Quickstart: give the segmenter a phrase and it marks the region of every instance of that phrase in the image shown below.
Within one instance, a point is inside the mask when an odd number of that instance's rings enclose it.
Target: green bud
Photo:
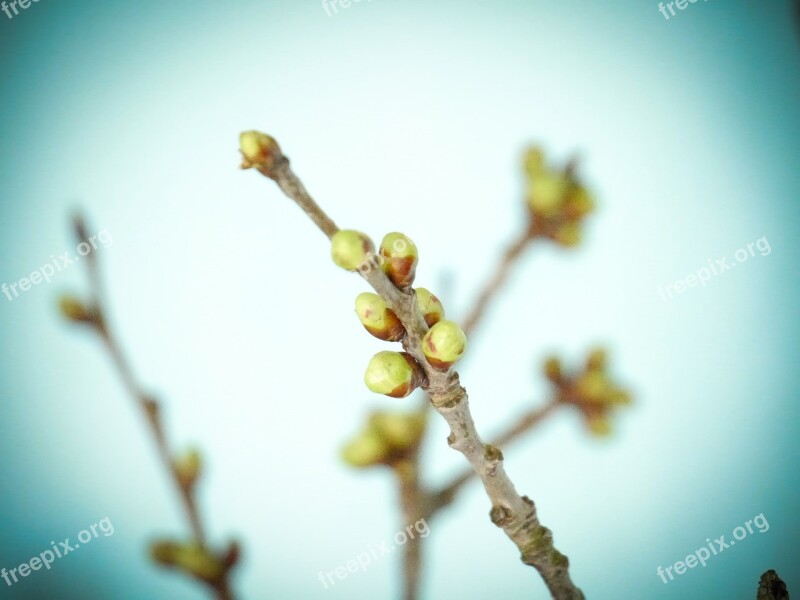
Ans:
[[[534,177],[529,186],[528,196],[527,200],[530,208],[533,212],[544,217],[552,217],[557,215],[561,211],[568,188],[569,181],[562,174],[547,172],[542,172]]]
[[[554,234],[553,239],[560,244],[566,247],[573,247],[579,244],[581,239],[581,230],[579,225],[574,222],[565,222]]]
[[[575,184],[574,188],[568,196],[564,205],[564,213],[568,220],[579,220],[594,210],[594,201],[586,188]]]
[[[268,135],[257,131],[252,130],[240,133],[240,151],[243,157],[242,168],[246,169],[255,167],[270,170],[282,155],[280,148],[275,140]]]
[[[421,438],[424,432],[426,424],[426,416],[424,412],[405,413],[397,412],[376,412],[371,415],[368,426],[372,430],[379,434],[381,438],[394,448],[402,450],[415,446]]]
[[[158,541],[151,546],[151,555],[154,561],[160,565],[178,569],[193,577],[212,584],[218,582],[225,573],[225,567],[222,562],[203,546],[193,543],[178,543],[170,541]]]
[[[408,396],[419,385],[421,378],[420,367],[412,357],[406,353],[387,351],[382,351],[373,356],[369,363],[364,376],[365,383],[371,391],[393,397],[400,398]]]
[[[605,350],[601,348],[596,348],[591,350],[587,358],[586,367],[589,370],[604,370],[607,363],[607,354]]]
[[[382,264],[382,269],[397,288],[405,288],[410,286],[414,280],[418,256],[417,248],[411,239],[401,233],[393,232],[388,234],[383,238],[380,248],[380,254],[383,259]]]
[[[387,444],[377,431],[368,429],[346,444],[341,451],[341,458],[349,465],[358,468],[363,468],[380,464],[386,459],[389,451]]]
[[[550,381],[557,382],[561,380],[563,374],[562,371],[562,366],[560,360],[555,357],[548,357],[544,363],[544,371],[545,375]]]
[[[366,234],[353,230],[339,230],[333,236],[331,240],[331,255],[334,262],[343,269],[350,271],[355,271],[368,262],[374,251],[374,244]]]
[[[604,437],[611,434],[611,423],[607,416],[594,415],[587,419],[587,427],[591,433],[599,437]]]
[[[467,341],[465,333],[457,323],[447,320],[442,320],[435,324],[425,335],[422,342],[422,349],[430,364],[436,368],[447,369],[461,358],[466,349]]]
[[[428,290],[424,288],[416,288],[415,291],[418,306],[428,326],[431,327],[445,317],[445,314],[443,306],[440,300]]]
[[[403,325],[394,312],[390,310],[381,296],[367,291],[357,296],[355,303],[355,311],[363,326],[374,336],[384,341],[400,341],[406,333]]]
[[[584,373],[579,377],[576,383],[577,390],[583,400],[589,403],[596,404],[607,404],[607,392],[609,387],[609,383],[606,376],[602,371],[592,370]]]
[[[80,300],[74,296],[64,295],[59,300],[59,309],[62,315],[67,319],[75,323],[96,324],[98,320],[97,312],[88,307]]]
[[[523,157],[523,164],[525,172],[530,176],[535,176],[543,172],[545,167],[544,154],[540,147],[530,147],[525,153]]]
[[[200,453],[195,449],[191,449],[180,456],[173,461],[173,467],[176,475],[181,485],[185,489],[189,489],[194,486],[198,479],[201,471],[202,462]]]

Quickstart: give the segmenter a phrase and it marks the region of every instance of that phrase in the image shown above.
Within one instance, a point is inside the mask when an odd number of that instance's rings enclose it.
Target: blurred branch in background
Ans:
[[[208,586],[217,600],[235,600],[229,578],[232,569],[239,559],[239,547],[234,541],[219,555],[208,547],[202,519],[197,504],[196,487],[200,477],[202,464],[200,453],[193,448],[180,455],[174,454],[167,439],[163,424],[161,403],[146,392],[138,382],[117,338],[109,327],[104,288],[95,252],[90,251],[86,256],[90,287],[89,299],[84,301],[74,296],[64,295],[60,301],[61,312],[69,321],[86,326],[99,335],[126,389],[140,409],[155,443],[158,455],[179,495],[192,535],[189,542],[157,541],[151,548],[152,557],[159,564],[179,570]],[[88,230],[82,216],[73,219],[73,229],[78,242],[91,249],[95,243],[87,234]]]

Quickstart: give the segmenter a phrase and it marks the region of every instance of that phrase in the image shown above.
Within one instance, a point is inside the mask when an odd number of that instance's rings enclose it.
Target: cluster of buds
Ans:
[[[535,236],[548,238],[564,246],[569,247],[577,245],[581,238],[581,224],[586,215],[593,211],[594,204],[591,194],[577,179],[572,164],[561,170],[550,168],[546,163],[542,150],[538,148],[531,148],[526,151],[524,158],[524,167],[528,181],[526,199],[532,218],[532,230]]]
[[[414,293],[417,305],[429,329],[422,340],[422,350],[432,368],[447,370],[462,356],[466,349],[467,341],[464,332],[455,322],[446,320],[443,306],[439,299],[426,288],[413,288],[418,258],[417,245],[403,233],[393,232],[385,235],[376,253],[374,242],[365,234],[355,230],[340,230],[331,237],[331,256],[335,264],[348,271],[360,271],[364,276],[373,268],[380,268],[398,289]],[[382,351],[373,356],[368,365],[364,378],[367,387],[374,392],[398,398],[406,397],[424,382],[424,371],[418,362],[410,355],[404,352]],[[384,341],[404,342],[407,333],[401,320],[380,295],[365,291],[356,298],[355,311],[361,323],[370,334]]]
[[[165,567],[176,569],[195,579],[199,580],[213,587],[217,587],[224,579],[228,571],[232,569],[238,561],[240,554],[239,546],[233,541],[221,555],[217,555],[203,545],[193,542],[157,541],[151,545],[150,551],[152,559],[158,564]]]
[[[584,416],[588,430],[599,436],[608,435],[611,431],[610,413],[617,407],[631,404],[631,397],[628,392],[611,381],[607,371],[607,353],[601,349],[594,349],[589,353],[582,371],[574,374],[564,374],[561,363],[555,356],[547,359],[544,364],[545,375],[557,388],[558,401],[576,406]]]
[[[380,465],[396,466],[409,457],[416,451],[424,434],[426,423],[426,411],[408,413],[375,411],[370,415],[363,430],[342,448],[342,457],[348,465],[358,468],[363,468]]]

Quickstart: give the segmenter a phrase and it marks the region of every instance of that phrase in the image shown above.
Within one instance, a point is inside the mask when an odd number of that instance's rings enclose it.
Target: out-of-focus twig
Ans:
[[[192,533],[192,544],[184,545],[167,542],[158,544],[153,553],[158,562],[178,568],[208,585],[218,600],[234,600],[229,575],[239,556],[238,546],[233,542],[222,556],[217,556],[207,547],[205,530],[197,503],[195,491],[200,471],[200,459],[197,453],[190,453],[183,457],[177,457],[173,452],[167,439],[163,425],[161,404],[146,391],[136,378],[116,336],[109,325],[104,287],[95,252],[90,252],[86,257],[86,261],[90,286],[89,299],[86,303],[71,297],[62,298],[61,310],[70,320],[88,325],[98,334],[118,373],[126,390],[133,399],[140,410],[154,441],[158,456],[169,476],[181,501],[184,513]],[[89,244],[89,238],[85,221],[80,215],[73,219],[73,230],[78,242]]]

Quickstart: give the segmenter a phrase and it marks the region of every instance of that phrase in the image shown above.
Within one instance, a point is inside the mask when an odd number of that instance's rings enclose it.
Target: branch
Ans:
[[[493,522],[502,529],[518,548],[523,562],[537,569],[555,600],[584,600],[584,595],[571,580],[568,569],[568,559],[554,547],[551,532],[540,523],[534,503],[526,496],[520,496],[504,469],[502,454],[498,448],[482,443],[469,408],[467,391],[460,383],[458,374],[454,369],[438,370],[429,364],[422,350],[421,341],[428,328],[418,307],[413,289],[399,290],[380,269],[371,269],[360,274],[386,302],[403,324],[407,333],[403,341],[404,349],[422,366],[427,380],[422,387],[429,395],[433,406],[450,426],[449,445],[464,455],[480,479],[492,504],[490,515]],[[289,162],[272,138],[261,134],[263,142],[258,148],[247,147],[243,167],[255,167],[265,176],[275,180],[283,191],[302,208],[330,239],[337,230],[335,224],[313,200],[292,170]]]
[[[408,461],[404,461],[395,467],[395,472],[398,478],[398,484],[403,520],[402,528],[417,523],[422,517],[420,510],[421,491],[420,493],[418,454],[416,450]],[[414,536],[403,546],[404,580],[403,585],[404,589],[403,596],[404,600],[416,600],[419,596],[419,590],[422,567],[422,548],[423,538]]]
[[[535,238],[537,232],[532,222],[505,251],[499,265],[491,279],[486,283],[473,308],[465,320],[463,327],[464,332],[469,336],[483,317],[490,302],[500,289],[507,279],[512,268]]]
[[[556,408],[562,404],[558,399],[551,401],[524,414],[509,428],[494,439],[490,445],[499,448],[504,447],[532,430],[548,416],[554,412]],[[436,491],[431,493],[425,502],[425,508],[426,518],[430,518],[442,509],[450,505],[464,486],[475,477],[475,470],[467,469]]]
[[[215,558],[207,548],[205,532],[195,496],[195,485],[199,470],[199,461],[187,470],[176,461],[165,434],[162,420],[160,403],[147,393],[139,383],[115,335],[108,324],[104,287],[95,255],[92,251],[86,257],[90,288],[88,305],[84,306],[80,301],[69,298],[62,299],[62,312],[73,321],[89,324],[100,337],[125,387],[143,416],[154,441],[158,456],[169,476],[180,498],[183,509],[192,533],[195,556],[211,560],[204,565],[205,569],[189,573],[209,584],[218,600],[234,600],[229,581],[229,572],[238,557],[238,548],[232,543],[225,558],[219,559],[219,564],[213,565]],[[86,226],[82,218],[76,217],[73,224],[75,234],[80,242],[87,242],[88,238]]]

